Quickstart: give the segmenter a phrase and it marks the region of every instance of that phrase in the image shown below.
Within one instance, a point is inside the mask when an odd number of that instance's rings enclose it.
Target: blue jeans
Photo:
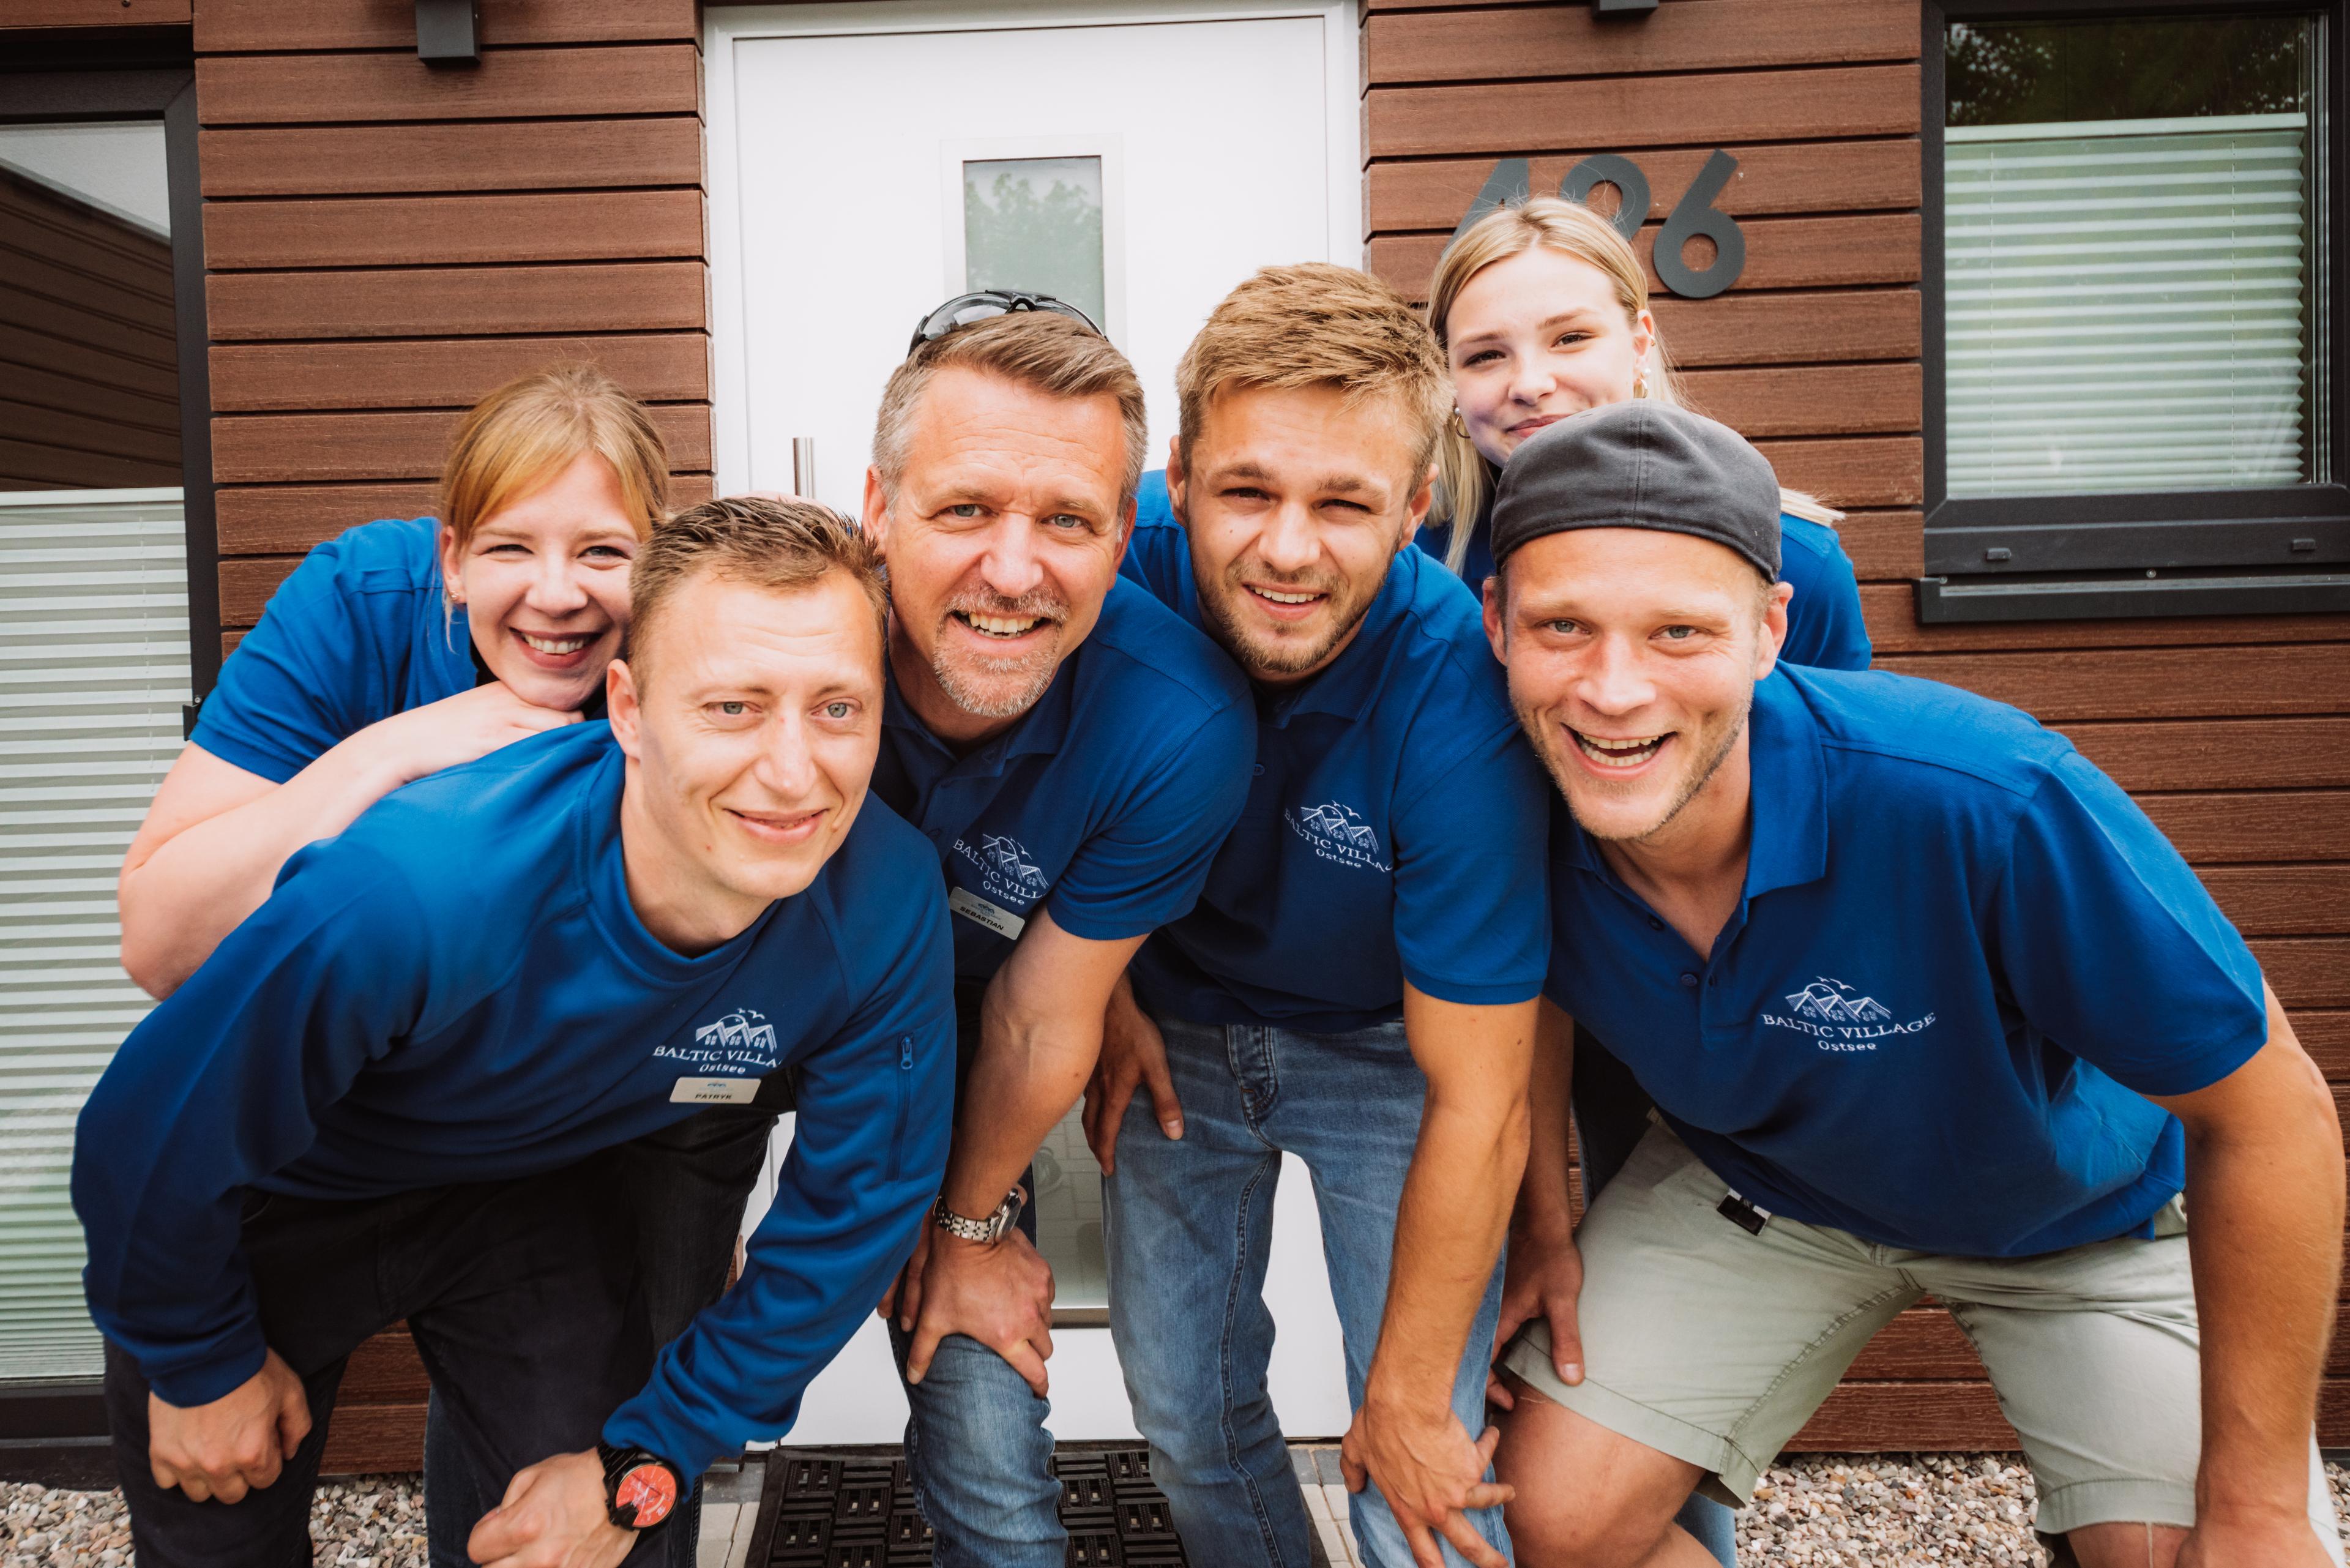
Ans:
[[[1653,1103],[1628,1069],[1581,1025],[1576,1026],[1572,1091],[1586,1207],[1619,1171],[1648,1128]],[[1675,1521],[1725,1568],[1736,1568],[1735,1513],[1711,1498],[1691,1494]]]
[[[1051,1408],[994,1350],[959,1334],[941,1340],[921,1383],[905,1385],[910,1409],[904,1448],[918,1506],[933,1532],[933,1568],[1064,1568],[1068,1539],[1058,1515],[1060,1486],[1050,1469],[1055,1443],[1045,1424]],[[892,1318],[888,1326],[901,1379],[911,1341]],[[1034,1214],[1024,1210],[1019,1228],[1034,1241]],[[1034,1174],[1022,1178],[1024,1189],[1034,1192]]]
[[[1167,1494],[1189,1558],[1222,1568],[1306,1568],[1312,1529],[1265,1383],[1275,1328],[1263,1297],[1282,1153],[1298,1155],[1313,1179],[1330,1280],[1342,1333],[1350,1402],[1359,1407],[1387,1294],[1396,1219],[1419,1132],[1427,1082],[1409,1054],[1401,1023],[1328,1036],[1263,1026],[1215,1026],[1159,1019],[1186,1128],[1180,1142],[1163,1137],[1147,1091],[1137,1096],[1119,1131],[1116,1175],[1105,1181],[1111,1326],[1138,1424],[1152,1449],[1152,1478]],[[1499,1310],[1498,1268],[1469,1335],[1451,1404],[1471,1438],[1485,1428],[1484,1387]],[[1352,1498],[1351,1521],[1366,1562],[1377,1568],[1411,1568],[1411,1552],[1383,1499],[1371,1488]],[[1476,1529],[1507,1553],[1500,1510],[1471,1514]],[[1445,1544],[1447,1564],[1465,1562]]]

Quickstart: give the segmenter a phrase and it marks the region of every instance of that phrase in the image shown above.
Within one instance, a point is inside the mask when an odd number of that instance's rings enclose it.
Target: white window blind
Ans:
[[[2307,208],[2303,114],[2268,113],[2191,118],[1956,127],[1945,129],[1947,493],[1953,497],[2219,489],[2303,483],[2306,472]]]
[[[83,1239],[68,1195],[75,1117],[116,1047],[152,1004],[120,971],[114,883],[121,857],[160,781],[181,748],[181,705],[190,698],[189,635],[181,492],[160,490],[0,493],[0,1381],[96,1376],[101,1368],[100,1343],[82,1303]]]

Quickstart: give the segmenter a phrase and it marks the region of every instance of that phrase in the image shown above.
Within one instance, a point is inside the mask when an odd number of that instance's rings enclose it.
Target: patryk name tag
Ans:
[[[1024,919],[962,888],[951,888],[949,900],[951,911],[1009,940],[1017,940],[1024,928]]]
[[[681,1077],[675,1081],[670,1099],[671,1103],[708,1105],[747,1105],[754,1102],[760,1087],[760,1078],[745,1077]]]

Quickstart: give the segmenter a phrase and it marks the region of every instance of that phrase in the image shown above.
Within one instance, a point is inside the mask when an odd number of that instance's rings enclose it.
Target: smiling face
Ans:
[[[755,587],[704,572],[677,585],[653,628],[658,637],[612,670],[610,711],[614,734],[629,761],[622,828],[632,899],[650,930],[680,951],[704,950],[745,929],[770,902],[804,891],[847,835],[866,795],[878,753],[882,712],[882,646],[873,606],[849,574],[834,570],[806,587],[784,590]]]
[[[1613,281],[1600,267],[1546,245],[1537,244],[1482,269],[1461,288],[1446,318],[1447,354],[1460,411],[1478,452],[1498,466],[1530,435],[1565,416],[1630,399],[1654,340],[1654,320],[1646,310],[1628,317]]]
[[[1207,406],[1189,452],[1178,442],[1167,469],[1171,503],[1186,524],[1201,608],[1212,634],[1253,679],[1275,684],[1300,680],[1327,666],[1349,641],[1430,502],[1433,473],[1415,468],[1422,435],[1408,411],[1393,398],[1351,399],[1332,388],[1273,389],[1243,387],[1219,393]]]
[[[1509,556],[1505,576],[1487,586],[1486,624],[1522,723],[1584,829],[1603,841],[1648,841],[1683,813],[1742,741],[1754,683],[1769,673],[1785,635],[1786,586],[1763,584],[1752,566],[1724,546],[1676,532],[1594,527],[1551,534],[1530,541]]]
[[[1008,726],[1042,697],[1064,660],[1089,634],[1114,582],[1133,517],[1133,503],[1122,500],[1127,467],[1126,427],[1115,396],[1061,398],[980,369],[948,366],[931,378],[911,414],[895,492],[868,472],[864,524],[888,559],[892,607],[891,662],[903,696],[933,732],[951,741],[972,742]]]
[[[443,580],[452,597],[465,607],[473,642],[492,673],[524,700],[548,709],[576,710],[604,684],[606,666],[619,655],[628,625],[629,568],[639,542],[618,480],[605,459],[591,452],[580,453],[545,483],[483,518],[462,548],[444,527],[442,539]]]

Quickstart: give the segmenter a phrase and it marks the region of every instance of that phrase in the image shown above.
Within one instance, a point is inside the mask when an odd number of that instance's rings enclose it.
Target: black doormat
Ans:
[[[917,1510],[905,1460],[896,1449],[785,1449],[770,1451],[747,1563],[753,1568],[922,1568],[933,1562],[931,1530]],[[1176,1568],[1187,1563],[1164,1496],[1150,1480],[1148,1449],[1133,1444],[1066,1443],[1057,1445],[1053,1468],[1062,1485],[1060,1517],[1070,1536],[1066,1562],[1073,1568]]]

